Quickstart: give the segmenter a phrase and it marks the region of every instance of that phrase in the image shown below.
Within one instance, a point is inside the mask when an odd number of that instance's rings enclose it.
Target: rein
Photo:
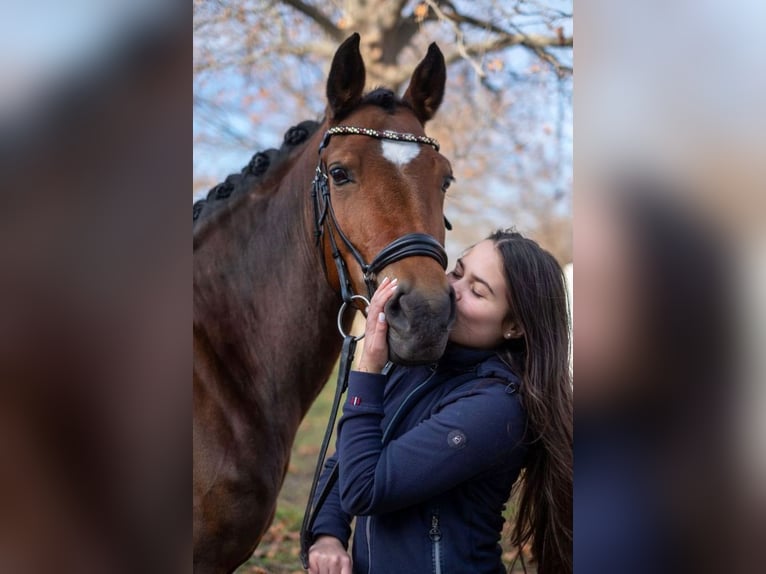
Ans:
[[[313,540],[312,527],[321,508],[338,476],[338,464],[332,470],[314,503],[317,488],[334,428],[340,403],[347,386],[356,345],[365,335],[355,336],[344,332],[342,325],[345,310],[357,301],[363,301],[367,307],[376,288],[377,274],[388,265],[405,258],[415,256],[433,257],[446,271],[448,259],[443,246],[432,236],[422,233],[410,233],[396,239],[387,245],[368,263],[342,230],[338,222],[332,205],[326,166],[321,157],[321,152],[328,146],[332,136],[347,135],[363,135],[379,139],[410,142],[429,145],[439,152],[439,144],[434,138],[386,130],[382,131],[350,126],[338,126],[327,129],[318,149],[319,158],[311,191],[315,224],[315,241],[323,255],[323,241],[326,234],[329,238],[332,256],[337,270],[342,300],[337,319],[339,331],[344,340],[340,360],[335,394],[328,422],[322,442],[302,523],[300,536],[301,544],[300,558],[304,569],[308,570],[308,553]],[[367,296],[354,294],[346,263],[341,254],[336,236],[349,252],[361,269],[367,289]],[[445,219],[445,226],[450,230],[452,225]]]

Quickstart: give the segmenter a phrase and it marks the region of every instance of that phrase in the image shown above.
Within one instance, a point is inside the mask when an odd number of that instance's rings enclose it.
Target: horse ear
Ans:
[[[431,43],[425,57],[414,70],[410,83],[402,99],[409,104],[422,124],[424,124],[434,116],[440,105],[444,94],[446,79],[446,65],[442,52],[435,43]]]
[[[326,92],[332,118],[338,119],[353,108],[361,98],[365,84],[365,67],[359,50],[360,38],[359,33],[354,33],[340,45],[334,56],[328,78]]]

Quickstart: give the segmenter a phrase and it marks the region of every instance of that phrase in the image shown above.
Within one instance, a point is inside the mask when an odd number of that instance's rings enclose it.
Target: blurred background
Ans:
[[[240,171],[255,152],[280,145],[285,129],[305,119],[319,119],[324,115],[326,75],[336,48],[353,32],[360,32],[362,53],[367,69],[367,87],[386,86],[402,94],[414,68],[433,41],[439,44],[449,65],[444,103],[426,132],[440,141],[443,154],[452,162],[457,180],[447,195],[446,215],[455,225],[446,242],[451,261],[468,246],[485,237],[493,228],[513,226],[537,239],[564,264],[571,262],[572,136],[572,1],[552,0],[537,2],[488,0],[479,1],[395,0],[378,1],[245,0],[194,3],[194,199],[201,198],[229,173]]]
[[[574,556],[576,572],[763,572],[766,447],[764,428],[764,282],[766,243],[766,81],[761,54],[766,53],[766,42],[759,26],[766,16],[765,3],[736,0],[732,2],[601,2],[585,0],[577,3],[578,31],[576,109],[575,260],[575,421]]]
[[[191,260],[187,191],[190,183],[191,85],[189,74],[191,7],[181,10],[176,2],[89,0],[28,2],[9,0],[0,4],[0,414],[0,572],[30,574],[52,571],[83,574],[187,571],[190,556],[191,330]]]
[[[197,2],[179,11],[175,3],[78,0],[70,3],[5,1],[0,9],[0,455],[0,572],[187,572],[190,552],[188,462],[191,355],[188,343],[191,306],[188,187],[196,197],[246,164],[256,151],[278,146],[287,127],[323,115],[323,81],[334,47],[354,29],[362,32],[371,82],[400,87],[430,41],[437,41],[450,59],[448,96],[428,132],[440,139],[458,174],[446,208],[456,228],[449,236],[450,256],[497,225],[514,225],[540,239],[563,263],[578,259],[575,343],[575,568],[577,572],[762,572],[766,500],[766,364],[766,160],[764,2],[578,0],[577,88],[573,90],[572,5],[552,2],[379,2],[372,14],[359,2]],[[305,421],[284,490],[289,499],[248,570],[298,571],[292,526],[305,500],[294,480],[311,471],[322,415]],[[572,121],[577,122],[577,156],[572,153]],[[189,82],[189,51],[195,57]]]

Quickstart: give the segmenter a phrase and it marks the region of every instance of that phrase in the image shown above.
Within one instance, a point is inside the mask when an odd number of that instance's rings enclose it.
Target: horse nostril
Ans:
[[[386,315],[390,318],[395,318],[402,314],[402,306],[401,299],[408,289],[403,285],[399,285],[396,290],[396,291],[386,304],[385,309]]]

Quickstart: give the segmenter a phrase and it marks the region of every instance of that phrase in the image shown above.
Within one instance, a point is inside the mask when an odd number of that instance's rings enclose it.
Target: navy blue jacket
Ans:
[[[397,367],[388,375],[351,372],[347,397],[338,429],[337,452],[328,460],[320,485],[325,482],[332,466],[339,463],[339,477],[317,517],[313,530],[315,536],[332,535],[347,545],[351,532],[351,519],[356,516],[353,550],[354,573],[374,574],[439,573],[504,573],[499,542],[503,524],[502,510],[523,465],[527,449],[523,442],[526,420],[517,392],[519,380],[495,353],[450,345],[438,364],[430,367]]]

